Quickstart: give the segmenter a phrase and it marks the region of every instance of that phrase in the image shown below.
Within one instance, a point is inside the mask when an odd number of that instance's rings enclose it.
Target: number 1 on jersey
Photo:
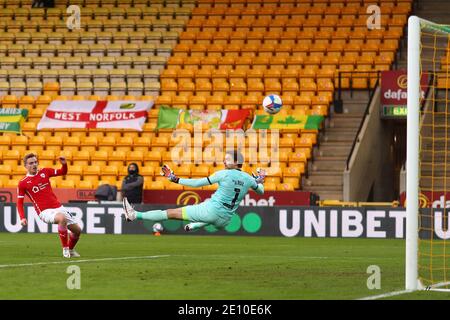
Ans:
[[[239,188],[235,188],[234,191],[235,191],[235,195],[231,203],[232,204],[223,203],[223,205],[229,209],[232,209],[234,207],[237,200],[239,196],[239,194],[241,190]]]

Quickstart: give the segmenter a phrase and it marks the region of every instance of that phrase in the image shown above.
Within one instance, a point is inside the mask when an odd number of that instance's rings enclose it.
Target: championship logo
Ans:
[[[183,205],[198,204],[201,200],[200,196],[195,192],[193,191],[184,191],[186,192],[182,192],[177,198],[176,203],[178,205]]]
[[[397,78],[397,84],[400,88],[405,89],[407,88],[407,75],[405,74],[401,75]]]
[[[427,196],[421,193],[419,195],[419,208],[427,208],[429,205],[430,201]],[[404,206],[406,209],[406,198],[405,198],[403,207]]]
[[[424,194],[420,193],[419,196],[419,207],[422,208],[427,208],[429,205],[430,201]]]

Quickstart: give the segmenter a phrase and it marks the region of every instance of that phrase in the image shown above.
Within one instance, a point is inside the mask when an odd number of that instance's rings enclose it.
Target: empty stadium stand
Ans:
[[[202,110],[249,109],[252,116],[261,113],[260,103],[265,94],[275,93],[282,97],[284,114],[324,115],[328,120],[336,88],[362,90],[375,87],[377,79],[376,72],[390,69],[395,59],[408,15],[411,11],[411,0],[379,0],[382,5],[382,29],[368,30],[366,7],[375,1],[335,0],[295,0],[287,1],[239,0],[157,1],[135,0],[61,1],[53,9],[30,9],[30,1],[0,0],[0,93],[2,108],[18,107],[30,110],[28,121],[23,124],[24,137],[6,133],[0,135],[0,184],[15,187],[23,171],[20,159],[25,152],[34,151],[39,153],[42,165],[55,165],[60,151],[66,155],[70,164],[69,175],[54,182],[56,187],[94,188],[103,182],[120,186],[129,161],[138,162],[142,167],[146,189],[177,189],[181,187],[159,177],[159,165],[168,162],[180,176],[193,177],[205,176],[220,168],[223,154],[212,154],[207,164],[193,165],[174,163],[170,155],[172,132],[165,130],[155,131],[160,106]],[[249,172],[259,166],[268,167],[269,174],[265,190],[310,190],[342,200],[342,182],[338,179],[330,194],[325,184],[314,190],[314,182],[330,174],[320,170],[318,159],[326,150],[341,163],[350,142],[344,139],[345,147],[338,152],[333,144],[326,146],[324,135],[330,122],[326,121],[323,130],[289,130],[281,133],[279,151],[280,163],[263,162],[243,168]],[[153,100],[156,107],[150,111],[143,132],[98,129],[36,130],[36,126],[51,101],[68,99],[107,100]],[[65,20],[68,2],[81,6],[82,30],[68,31]],[[358,119],[347,118],[342,126],[354,127]],[[193,146],[193,152],[203,152],[204,146]]]

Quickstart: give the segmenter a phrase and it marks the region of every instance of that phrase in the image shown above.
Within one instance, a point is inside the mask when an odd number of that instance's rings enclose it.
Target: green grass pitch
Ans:
[[[16,234],[0,233],[0,299],[230,299],[355,299],[402,290],[404,286],[404,240],[366,239],[332,239],[267,237],[203,236],[188,235],[184,236],[163,235],[159,238],[152,235],[83,235],[77,248],[82,257],[68,260],[62,258],[58,235],[54,234]],[[396,296],[389,299],[450,299],[450,293],[434,292],[417,292]],[[381,289],[369,290],[367,286],[367,267],[375,264],[381,268]],[[66,272],[69,265],[78,265],[81,272],[81,290],[68,290],[66,283],[70,275]],[[164,256],[155,258],[132,258],[145,256]]]

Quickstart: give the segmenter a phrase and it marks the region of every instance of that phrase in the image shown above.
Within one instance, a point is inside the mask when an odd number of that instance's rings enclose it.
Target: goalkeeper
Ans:
[[[250,188],[259,194],[264,194],[264,189],[263,185],[265,177],[264,170],[257,169],[257,175],[251,176],[241,170],[243,162],[243,155],[238,151],[228,151],[225,156],[225,169],[216,172],[212,175],[208,177],[199,179],[188,179],[178,178],[170,168],[165,165],[163,165],[161,174],[168,178],[172,182],[191,187],[199,187],[218,183],[219,187],[209,200],[195,205],[190,205],[174,209],[160,210],[155,210],[144,212],[135,211],[126,198],[123,199],[123,205],[125,214],[127,221],[140,220],[162,221],[169,219],[174,219],[190,221],[185,227],[186,231],[198,229],[208,225],[212,225],[218,228],[223,228],[228,224],[235,213],[241,201],[249,190]]]

